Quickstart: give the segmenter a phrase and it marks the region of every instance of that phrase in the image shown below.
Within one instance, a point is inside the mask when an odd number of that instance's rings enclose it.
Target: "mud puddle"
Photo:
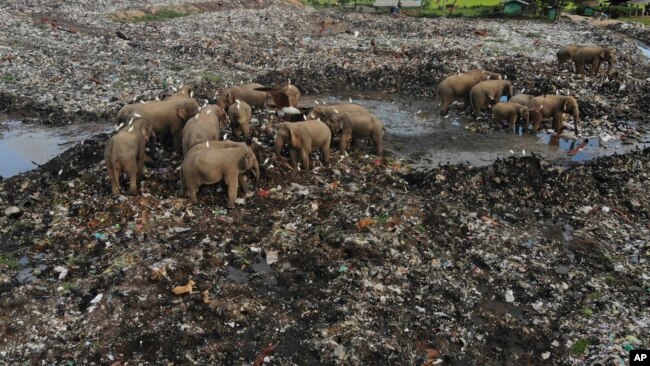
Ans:
[[[26,124],[15,120],[0,120],[0,168],[0,176],[7,178],[17,174],[37,168],[37,164],[43,164],[57,155],[78,143],[94,135],[111,131],[110,125],[91,123],[52,127]]]
[[[429,100],[406,101],[380,94],[368,94],[364,95],[347,95],[310,98],[303,98],[305,105],[342,103],[351,102],[365,106],[386,123],[385,148],[399,156],[413,162],[413,167],[425,169],[440,164],[468,163],[474,166],[483,166],[491,164],[498,158],[536,154],[545,159],[569,163],[588,161],[598,157],[627,152],[650,145],[650,136],[646,136],[637,143],[624,143],[610,135],[585,137],[577,140],[554,136],[549,133],[541,132],[536,135],[521,133],[509,133],[505,130],[484,133],[475,131],[478,125],[488,123],[485,116],[478,122],[469,115],[453,111],[447,116],[440,116],[436,102]]]

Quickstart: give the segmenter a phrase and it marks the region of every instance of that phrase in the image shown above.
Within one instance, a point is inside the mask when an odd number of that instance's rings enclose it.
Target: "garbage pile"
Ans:
[[[34,171],[0,182],[0,196],[7,209],[0,222],[3,247],[0,269],[3,344],[0,355],[7,364],[28,360],[85,360],[96,363],[167,362],[287,364],[296,363],[461,363],[578,364],[624,360],[629,349],[647,347],[647,266],[650,207],[649,185],[650,149],[596,160],[570,169],[531,156],[502,160],[483,168],[449,164],[424,173],[411,173],[406,162],[367,156],[369,146],[362,146],[327,169],[319,166],[312,173],[289,170],[284,160],[267,160],[271,138],[260,140],[259,161],[264,162],[262,187],[240,198],[236,209],[227,211],[223,186],[203,188],[201,205],[191,206],[178,192],[180,155],[162,149],[159,168],[146,168],[140,196],[112,198],[102,156],[105,136],[86,141]]]
[[[608,29],[609,28],[618,32],[623,33],[640,41],[646,44],[650,44],[650,31],[647,26],[642,25],[644,24],[633,22],[625,22],[623,23],[615,23],[608,25]]]

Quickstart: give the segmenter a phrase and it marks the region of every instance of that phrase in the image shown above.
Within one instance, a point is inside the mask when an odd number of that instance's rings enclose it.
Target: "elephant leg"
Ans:
[[[292,147],[289,149],[290,155],[291,166],[295,169],[297,168],[297,153],[295,148]]]
[[[563,115],[560,111],[559,113],[555,113],[553,116],[553,126],[557,134],[558,133],[559,134],[561,132],[562,128]]]
[[[241,129],[238,127],[233,127],[232,131],[234,138],[235,141],[239,141],[241,136]]]
[[[121,194],[120,190],[119,179],[121,172],[119,162],[114,165],[109,163],[107,165],[110,181],[111,179],[111,188],[113,196],[118,196]]]
[[[575,61],[574,63],[575,69],[575,73],[579,75],[582,75],[582,71],[583,67],[582,63]]]
[[[154,161],[156,160],[156,142],[157,138],[156,137],[156,133],[152,134],[149,140],[149,150],[150,148],[149,155],[149,160]]]
[[[245,194],[247,190],[245,183],[245,182],[244,178],[243,173],[240,172],[238,175],[238,177],[239,187],[240,187],[243,194]]]
[[[346,136],[347,135],[343,134],[340,136],[339,153],[342,155],[344,155],[346,150]]]
[[[238,183],[238,179],[239,181],[238,175],[228,174],[230,175],[226,175],[225,180],[226,185],[227,183],[228,189],[228,208],[232,210],[235,206],[235,201],[237,197]]]
[[[539,129],[542,120],[542,116],[540,112],[534,112],[530,114],[533,120],[533,128],[531,132],[532,133],[536,133]]]
[[[137,182],[137,164],[131,163],[124,167],[125,174],[126,173],[129,180],[129,193],[132,195],[137,195],[138,193]]]
[[[186,187],[191,203],[195,203],[194,204],[198,203],[197,192],[199,187],[194,184],[188,184],[190,185],[186,185]]]
[[[312,149],[308,150],[307,148],[302,148],[300,152],[301,154],[301,159],[303,167],[303,169],[308,170],[310,170],[311,169],[309,156],[309,151]]]
[[[474,97],[476,98],[472,98],[473,103],[472,107],[475,115],[477,118],[481,115],[480,114],[482,106],[482,97]]]
[[[181,151],[182,147],[182,133],[178,132],[172,135],[173,139],[173,146],[175,151]]]
[[[600,60],[596,59],[594,61],[592,65],[593,70],[593,74],[595,77],[598,73],[600,66]]]
[[[514,133],[516,133],[516,124],[518,117],[515,115],[511,117],[510,122],[510,130]]]
[[[244,140],[242,141],[247,142],[249,138],[250,129],[249,126],[245,125],[243,125],[241,129],[242,129],[243,138]]]
[[[375,154],[379,156],[383,156],[382,141],[382,132],[384,131],[374,131],[371,137],[371,139],[373,142],[375,149]]]
[[[471,108],[471,102],[469,96],[470,95],[465,95],[463,101],[463,110],[467,110],[467,109]]]
[[[324,163],[328,165],[329,167],[330,161],[330,145],[329,141],[325,143],[324,143],[321,148],[320,150],[323,156]]]
[[[450,102],[449,98],[443,97],[441,97],[440,112],[441,115],[445,115],[447,114],[449,110]]]

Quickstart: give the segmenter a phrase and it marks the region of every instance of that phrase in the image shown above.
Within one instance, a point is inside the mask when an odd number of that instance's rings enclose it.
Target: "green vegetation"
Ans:
[[[219,84],[221,80],[221,77],[215,73],[211,71],[206,70],[200,75],[203,80],[207,82],[215,84]]]
[[[188,13],[180,12],[175,10],[163,8],[159,10],[154,14],[146,14],[145,16],[133,18],[132,22],[151,22],[164,21],[188,15]]]
[[[650,16],[644,16],[642,17],[623,17],[619,19],[622,20],[631,22],[635,22],[643,24],[647,26],[650,26]]]
[[[5,266],[11,268],[17,268],[19,265],[18,261],[17,261],[13,259],[0,256],[0,267],[4,267]]]
[[[381,225],[385,225],[387,224],[390,217],[388,214],[384,213],[381,213],[377,218],[377,223],[379,223]]]
[[[588,307],[584,307],[582,311],[583,315],[587,318],[591,318],[593,315],[593,310]]]
[[[407,15],[413,16],[432,17],[489,17],[502,15],[501,6],[501,0],[447,0],[445,9],[442,8],[446,0],[424,0],[424,4],[421,9],[415,8],[403,8],[402,12]],[[303,3],[316,7],[337,7],[344,4],[347,6],[357,5],[358,6],[372,6],[375,0],[302,0]],[[533,19],[541,17],[540,15],[525,13],[520,15],[515,16],[519,18],[529,18]],[[565,10],[572,9],[576,6],[572,4],[567,4]]]
[[[576,342],[572,345],[570,349],[573,354],[577,356],[580,356],[584,354],[586,350],[591,344],[589,340],[585,339],[581,339]]]
[[[6,73],[2,76],[2,80],[5,82],[9,83],[14,81],[16,79],[10,74]]]

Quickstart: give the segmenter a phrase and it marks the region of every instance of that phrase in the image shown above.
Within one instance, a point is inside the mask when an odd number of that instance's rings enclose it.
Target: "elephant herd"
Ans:
[[[381,155],[385,124],[367,109],[355,104],[345,104],[318,106],[304,114],[297,108],[300,101],[300,90],[290,83],[279,90],[265,87],[259,84],[245,84],[223,89],[218,103],[200,106],[193,97],[193,91],[191,85],[183,85],[172,95],[162,100],[129,104],[123,107],[117,114],[117,131],[106,143],[104,155],[114,197],[121,194],[119,181],[122,173],[128,176],[130,194],[138,194],[137,177],[141,175],[144,163],[154,161],[156,138],[171,137],[174,149],[183,153],[184,159],[180,166],[181,184],[181,193],[188,196],[193,203],[198,202],[197,194],[199,186],[224,181],[228,188],[228,207],[233,209],[240,184],[243,190],[243,173],[251,170],[259,184],[259,163],[250,145],[250,126],[253,109],[265,109],[272,102],[281,116],[295,115],[302,116],[303,122],[285,122],[279,125],[274,141],[275,153],[281,158],[283,148],[288,145],[292,169],[298,169],[298,155],[303,170],[310,170],[313,165],[309,156],[312,151],[319,150],[326,165],[330,162],[330,146],[333,136],[340,134],[340,153],[345,154],[352,139],[368,138],[374,145],[376,154]],[[233,140],[221,141],[221,128],[230,124]],[[148,143],[150,150],[149,156],[144,151]]]
[[[503,78],[500,74],[479,69],[475,69],[470,71],[450,76],[443,80],[438,86],[437,93],[440,99],[440,111],[443,115],[448,113],[451,103],[457,98],[463,98],[465,102],[465,107],[471,106],[473,114],[478,117],[484,108],[490,106],[495,123],[499,124],[503,121],[509,122],[510,128],[514,131],[519,120],[527,131],[531,118],[533,122],[533,133],[538,130],[542,121],[549,118],[553,119],[553,127],[555,131],[560,132],[562,127],[563,114],[567,113],[572,115],[574,121],[576,134],[578,134],[579,110],[577,100],[572,96],[549,95],[535,96],[524,94],[513,95],[513,86],[511,82]],[[584,78],[584,66],[591,64],[593,75],[597,75],[602,62],[608,62],[608,76],[615,61],[615,54],[614,49],[576,45],[568,45],[557,52],[558,63],[560,67],[568,60],[572,60],[575,65],[575,71]],[[504,96],[510,97],[509,101],[500,103],[499,100]]]
[[[279,116],[300,116],[304,120],[297,122],[283,122],[278,126],[274,142],[274,153],[280,158],[285,146],[289,145],[289,158],[293,169],[298,169],[298,155],[303,170],[310,170],[314,164],[310,160],[310,152],[319,150],[324,164],[330,163],[330,147],[333,137],[340,135],[339,154],[347,154],[352,139],[368,139],[374,146],[376,155],[383,155],[382,143],[385,132],[384,123],[363,106],[350,103],[331,105],[319,105],[304,113],[299,110],[300,90],[290,83],[279,90],[252,83],[222,89],[218,103],[200,106],[193,97],[191,85],[183,85],[165,99],[125,105],[117,114],[117,131],[106,143],[104,157],[114,196],[121,195],[119,180],[122,173],[128,176],[130,194],[138,194],[137,177],[141,175],[144,163],[155,160],[155,145],[158,137],[171,137],[174,149],[183,153],[184,158],[180,168],[182,195],[188,195],[192,203],[198,203],[197,194],[199,186],[224,181],[228,188],[228,207],[233,209],[240,184],[244,190],[243,173],[251,170],[259,184],[259,163],[250,145],[250,124],[254,109],[261,110],[273,103]],[[470,105],[476,117],[490,105],[494,121],[498,124],[505,120],[513,131],[519,120],[527,131],[531,118],[533,123],[533,132],[538,130],[543,119],[552,118],[555,131],[561,131],[564,112],[572,115],[578,133],[579,111],[576,99],[572,96],[549,95],[535,96],[524,94],[513,95],[513,84],[500,74],[479,69],[446,77],[437,87],[441,114],[447,114],[454,99],[463,97],[466,107]],[[557,52],[559,66],[569,59],[574,61],[577,73],[583,76],[583,66],[591,65],[596,76],[602,61],[609,62],[608,75],[615,60],[613,49],[570,45]],[[221,141],[221,128],[230,125],[233,140]],[[504,95],[511,98],[506,102],[498,102]],[[150,153],[148,157],[145,148],[148,144]]]

